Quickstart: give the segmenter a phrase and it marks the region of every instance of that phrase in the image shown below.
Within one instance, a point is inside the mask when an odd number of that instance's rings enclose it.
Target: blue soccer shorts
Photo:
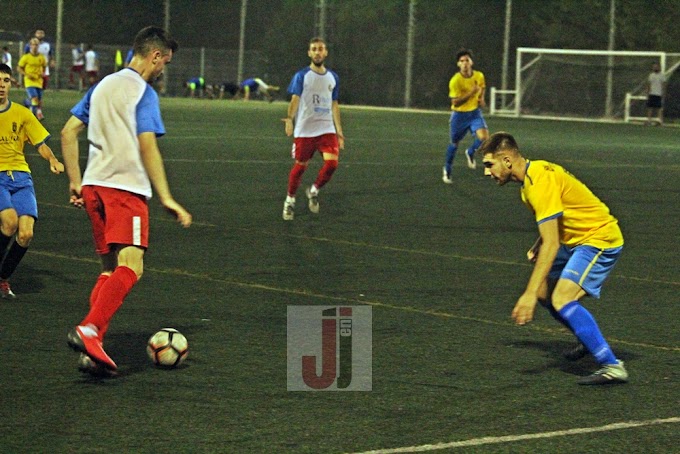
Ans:
[[[467,112],[461,112],[453,111],[450,118],[450,132],[451,142],[455,144],[461,141],[468,132],[475,134],[478,129],[488,129],[487,125],[483,117],[480,108]]]
[[[37,204],[32,177],[29,172],[19,171],[2,171],[0,174],[0,211],[10,208],[12,208],[16,211],[18,216],[29,215],[36,219],[38,218],[38,213]]]
[[[42,97],[43,89],[36,87],[27,87],[26,89],[27,95],[29,99],[36,98],[40,100],[42,99]]]
[[[549,279],[567,279],[576,283],[592,297],[599,298],[602,285],[614,267],[624,247],[602,249],[586,245],[571,247],[561,245],[549,274]]]

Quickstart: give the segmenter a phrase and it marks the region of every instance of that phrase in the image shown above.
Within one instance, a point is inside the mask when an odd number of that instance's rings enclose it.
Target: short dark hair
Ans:
[[[483,142],[477,152],[482,156],[486,154],[494,154],[501,151],[510,151],[515,153],[519,153],[519,149],[515,138],[509,133],[501,131],[493,134]]]
[[[460,59],[462,57],[467,55],[468,56],[472,59],[473,57],[472,51],[468,49],[464,48],[462,48],[457,52],[456,57],[456,61],[457,63]]]
[[[162,28],[153,26],[148,26],[138,32],[134,40],[133,47],[135,55],[145,56],[155,49],[161,50],[163,54],[167,53],[169,51],[176,52],[179,46],[176,40],[174,40],[168,32]]]
[[[318,37],[314,37],[309,41],[309,45],[317,43],[323,43],[327,48],[327,45],[325,41],[322,37],[316,36]]]
[[[11,77],[12,75],[12,69],[6,64],[0,64],[0,73],[7,74]]]

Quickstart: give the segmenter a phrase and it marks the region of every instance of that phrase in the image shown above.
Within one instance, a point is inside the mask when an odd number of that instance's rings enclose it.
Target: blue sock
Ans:
[[[448,175],[450,175],[452,170],[452,164],[456,155],[457,147],[455,144],[451,143],[447,148],[445,163],[445,168]]]
[[[574,332],[572,328],[553,306],[549,300],[543,300],[539,299],[539,303],[545,308],[546,308],[554,319],[567,328],[572,332]]]
[[[577,301],[573,301],[564,306],[558,313],[569,325],[576,336],[586,347],[595,358],[599,364],[619,364],[610,347],[602,335],[598,326],[595,320],[589,312]]]
[[[472,156],[480,146],[482,142],[480,139],[476,138],[472,144],[467,150],[467,154],[470,156]]]

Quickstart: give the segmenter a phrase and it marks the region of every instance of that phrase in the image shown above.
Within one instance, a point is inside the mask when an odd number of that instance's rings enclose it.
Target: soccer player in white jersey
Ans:
[[[105,77],[100,83],[90,89],[84,97],[71,111],[72,115],[62,129],[62,151],[70,184],[70,202],[75,206],[85,208],[92,224],[96,253],[101,257],[102,271],[90,294],[90,310],[83,320],[68,334],[69,347],[82,353],[78,364],[81,371],[93,374],[113,375],[118,367],[103,349],[103,340],[111,319],[143,272],[143,257],[148,245],[149,221],[147,200],[152,196],[152,185],[161,204],[172,213],[183,227],[190,227],[192,215],[174,199],[170,191],[156,137],[166,133],[161,116],[158,95],[149,84],[161,75],[165,66],[171,59],[178,46],[166,31],[157,27],[146,27],[137,34],[134,43],[134,56],[129,67]],[[78,135],[86,126],[89,145],[88,163],[82,178],[79,160]]]
[[[294,220],[295,197],[308,163],[316,151],[321,152],[324,162],[315,181],[306,191],[310,211],[315,214],[319,212],[318,194],[320,189],[330,180],[338,165],[339,150],[344,149],[344,136],[342,130],[338,100],[339,80],[337,74],[323,66],[328,53],[328,49],[323,39],[316,37],[309,42],[308,55],[311,59],[311,64],[296,73],[287,90],[292,96],[288,109],[287,117],[283,119],[287,136],[295,135],[292,153],[295,162],[289,174],[288,191],[283,210],[283,220]]]

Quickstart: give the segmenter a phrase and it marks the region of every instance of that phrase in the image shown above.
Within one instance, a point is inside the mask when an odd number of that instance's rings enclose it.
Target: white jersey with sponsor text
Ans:
[[[300,102],[295,120],[294,137],[317,137],[324,134],[336,133],[332,111],[333,101],[338,101],[339,79],[335,72],[327,70],[323,75],[312,71],[310,67],[306,67],[295,74],[288,88],[289,94],[300,96]]]

